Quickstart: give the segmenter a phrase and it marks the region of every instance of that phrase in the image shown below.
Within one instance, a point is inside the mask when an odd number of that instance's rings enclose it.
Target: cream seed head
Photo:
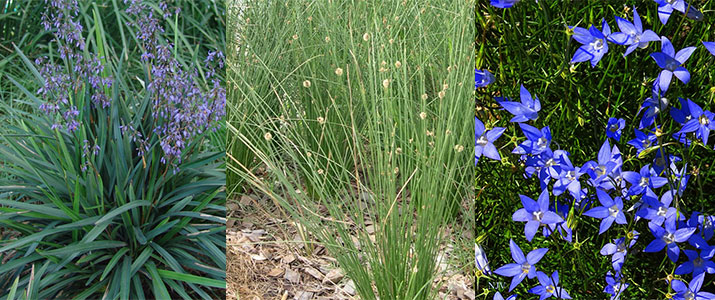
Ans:
[[[438,94],[438,97],[441,99],[445,97],[446,93],[444,90],[442,92],[441,90]]]
[[[335,70],[335,74],[338,76],[342,76],[343,74],[343,70],[342,68],[338,68]]]
[[[323,175],[324,174],[324,170],[322,169],[318,169],[317,172],[319,175]]]
[[[322,125],[323,124],[325,124],[325,119],[322,117],[318,117],[317,119],[318,123]]]
[[[371,36],[367,33],[366,32],[363,36],[363,40],[366,41],[368,41],[370,37]]]
[[[399,60],[395,62],[395,66],[396,68],[400,68],[402,65],[402,64]]]
[[[421,98],[423,100],[427,100],[428,99],[428,95],[426,93],[422,95]]]
[[[305,80],[303,83],[303,85],[305,88],[309,88],[311,86],[311,82],[309,80]]]
[[[329,40],[331,40],[329,36],[327,36],[325,38],[325,42],[327,43],[331,41]]]
[[[264,135],[264,139],[268,141],[270,141],[272,138],[272,134],[270,132],[266,132]]]
[[[394,39],[390,38],[392,39],[389,39],[389,43],[392,44],[394,43]]]
[[[385,79],[382,84],[384,88],[388,88],[388,87],[390,83],[390,79]]]
[[[291,37],[295,40],[299,39],[298,38],[298,35],[296,34],[295,34]]]
[[[424,120],[427,116],[428,115],[424,112],[421,112],[419,115],[420,118]]]
[[[454,148],[455,151],[459,153],[460,152],[462,152],[464,150],[464,146],[460,145],[455,145]]]

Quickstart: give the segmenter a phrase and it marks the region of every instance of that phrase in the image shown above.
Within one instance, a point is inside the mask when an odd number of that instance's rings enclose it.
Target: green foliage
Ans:
[[[660,70],[649,54],[660,50],[660,42],[653,42],[645,49],[638,49],[624,58],[625,47],[609,44],[609,51],[595,68],[586,62],[571,67],[569,62],[580,44],[567,35],[567,26],[589,27],[593,23],[598,29],[604,17],[613,31],[618,31],[614,15],[631,20],[634,4],[643,20],[643,27],[670,38],[677,50],[691,45],[700,47],[686,63],[693,77],[686,86],[679,82],[672,84],[668,92],[670,103],[677,106],[677,96],[693,99],[705,109],[713,110],[714,59],[699,42],[714,40],[712,20],[713,1],[688,1],[698,8],[706,15],[704,22],[693,21],[675,11],[665,27],[658,20],[656,2],[649,1],[522,1],[510,9],[493,8],[487,1],[480,1],[476,8],[476,68],[490,70],[496,77],[496,82],[484,89],[477,90],[476,115],[487,125],[507,127],[506,131],[496,144],[502,154],[502,162],[480,161],[475,175],[477,238],[487,253],[493,270],[512,260],[508,247],[510,238],[529,248],[550,247],[549,252],[539,264],[540,270],[558,270],[563,286],[574,299],[604,299],[605,273],[611,269],[610,258],[598,253],[603,245],[625,234],[625,230],[613,230],[598,236],[598,220],[587,218],[573,225],[574,243],[556,242],[539,234],[529,245],[523,236],[524,223],[511,221],[511,215],[521,206],[518,195],[523,194],[536,199],[541,190],[536,180],[523,178],[523,168],[516,155],[506,154],[523,140],[520,128],[508,123],[510,116],[499,111],[493,96],[506,96],[518,99],[520,83],[540,98],[542,107],[536,127],[550,126],[554,139],[554,147],[569,151],[574,165],[580,165],[594,158],[605,138],[605,127],[609,117],[625,118],[627,130],[617,145],[623,154],[624,170],[636,170],[653,160],[655,152],[638,159],[634,148],[625,143],[634,137],[633,129],[643,114],[636,114],[644,99],[650,96],[650,86]],[[647,299],[661,297],[668,287],[664,277],[673,271],[664,255],[631,251],[623,269],[631,285],[621,299]],[[689,169],[699,169],[699,176],[693,176],[684,197],[688,210],[712,214],[713,194],[708,192],[715,186],[715,162],[711,150],[694,146],[689,154]],[[490,299],[495,291],[505,292],[509,285],[508,279],[496,275],[490,279],[480,278],[476,287],[478,299]],[[635,248],[642,249],[653,239],[644,221],[634,228],[642,234]],[[530,285],[523,283],[513,292],[525,296]],[[663,128],[667,133],[679,128]]]
[[[472,26],[470,22],[472,3],[468,1],[394,1],[375,2],[355,1],[247,1],[240,17],[232,14],[230,34],[236,36],[229,48],[229,125],[228,198],[237,197],[245,190],[259,191],[268,195],[325,245],[356,285],[362,299],[432,299],[437,295],[432,283],[438,274],[435,264],[441,244],[449,238],[442,233],[471,189],[470,155],[471,133],[470,119],[463,114],[471,108]],[[265,166],[266,175],[256,172],[256,166]],[[374,237],[368,233],[367,226],[374,227]],[[350,241],[357,236],[359,246]]]
[[[106,1],[102,3],[82,3],[80,14],[88,43],[86,55],[100,57],[105,68],[102,77],[113,77],[114,83],[106,92],[112,103],[105,109],[91,104],[87,85],[70,93],[70,101],[78,107],[80,126],[74,133],[52,128],[54,119],[36,109],[45,101],[34,94],[43,81],[32,61],[34,57],[52,54],[56,46],[44,39],[48,52],[33,52],[29,58],[24,51],[25,44],[16,39],[13,53],[2,61],[12,63],[0,71],[1,82],[12,84],[12,89],[3,98],[2,114],[12,120],[2,130],[0,153],[3,174],[0,184],[0,243],[0,299],[98,298],[117,299],[171,298],[196,299],[224,298],[225,284],[225,170],[222,133],[206,133],[188,144],[178,171],[160,161],[163,153],[158,136],[147,134],[149,147],[144,156],[138,155],[136,142],[119,127],[127,124],[149,132],[157,125],[151,115],[151,99],[141,82],[148,82],[145,66],[139,62],[139,50],[132,38],[135,30],[127,25],[122,1]],[[223,49],[223,8],[210,1],[182,1],[182,16],[165,32],[177,43],[177,58],[182,66],[188,68],[203,66],[202,59],[208,50]],[[99,147],[95,153],[91,147],[95,145]]]

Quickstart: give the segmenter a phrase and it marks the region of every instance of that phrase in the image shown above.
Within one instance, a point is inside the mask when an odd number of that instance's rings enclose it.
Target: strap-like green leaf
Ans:
[[[118,261],[122,258],[125,253],[129,251],[129,249],[125,247],[125,248],[120,249],[110,260],[105,268],[105,269],[100,277],[100,281],[103,281],[107,274],[111,271]]]
[[[82,253],[93,250],[115,248],[126,246],[126,243],[117,241],[92,241],[94,242],[74,244],[62,248],[45,251],[36,250],[41,254],[45,256],[63,256],[65,255]]]
[[[125,204],[117,208],[103,216],[102,218],[95,222],[95,225],[105,222],[112,219],[122,213],[137,207],[142,206],[147,206],[151,205],[151,202],[146,200],[135,200]]]
[[[171,298],[162,279],[153,262],[151,262],[144,264],[152,279],[152,283],[154,294],[155,299],[171,299]]]
[[[171,271],[167,270],[161,270],[157,270],[162,277],[191,283],[213,287],[220,288],[226,288],[226,284],[225,280],[217,280],[189,274],[184,274]]]

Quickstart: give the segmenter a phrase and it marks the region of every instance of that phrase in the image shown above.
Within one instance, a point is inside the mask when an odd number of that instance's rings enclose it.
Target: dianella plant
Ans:
[[[71,0],[47,1],[42,21],[45,30],[53,35],[47,54],[31,61],[19,48],[15,48],[19,62],[33,80],[21,80],[13,76],[3,76],[24,93],[15,99],[33,109],[23,111],[4,104],[3,109],[13,117],[11,126],[3,131],[0,158],[3,162],[3,181],[0,185],[0,226],[4,231],[0,245],[0,299],[100,298],[107,299],[212,299],[223,296],[225,285],[225,183],[223,151],[207,151],[206,139],[223,122],[225,95],[223,84],[223,55],[219,48],[204,54],[198,64],[179,58],[179,36],[177,17],[182,9],[161,3],[129,1],[111,6],[121,29],[122,40],[112,39],[98,6]],[[166,23],[173,24],[174,37],[167,38],[163,30]]]
[[[471,67],[473,56],[472,2],[468,1],[246,1],[230,24],[236,24],[237,28],[229,28],[228,81],[228,182],[229,200],[249,190],[266,195],[312,234],[311,238],[323,244],[355,283],[356,289],[362,299],[434,299],[437,287],[432,284],[437,275],[438,254],[448,237],[443,229],[460,217],[459,207],[471,191],[470,155],[466,149],[471,140],[471,119],[464,114],[472,109]]]

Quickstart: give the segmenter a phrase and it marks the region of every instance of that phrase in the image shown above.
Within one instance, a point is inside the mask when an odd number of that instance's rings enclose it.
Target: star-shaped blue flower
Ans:
[[[631,248],[636,242],[640,234],[636,231],[632,231],[631,233],[633,237],[626,246],[625,237],[618,238],[613,240],[613,243],[608,243],[600,250],[600,254],[605,256],[612,255],[612,266],[616,272],[620,272],[622,264],[623,264],[629,248]]]
[[[632,185],[628,192],[629,195],[640,195],[644,193],[647,188],[654,189],[659,188],[669,182],[666,178],[657,176],[654,170],[651,169],[650,164],[647,164],[640,169],[640,172],[627,171],[622,174],[624,179]]]
[[[667,249],[667,255],[672,262],[676,262],[679,256],[680,250],[677,244],[687,241],[697,228],[693,227],[688,227],[676,229],[675,222],[675,218],[670,218],[665,221],[665,229],[651,222],[647,223],[650,229],[655,238],[644,250],[644,252],[660,252],[665,246]]]
[[[582,44],[576,51],[570,63],[576,63],[586,61],[590,61],[593,68],[596,65],[608,51],[608,38],[611,33],[610,28],[604,18],[602,21],[602,32],[592,25],[588,30],[584,28],[571,26],[570,27],[573,31],[573,38],[577,41]]]
[[[475,88],[485,87],[486,86],[494,82],[495,78],[489,71],[485,69],[486,70],[475,70]]]
[[[566,290],[558,286],[559,282],[559,278],[558,271],[553,272],[550,279],[544,272],[537,272],[537,277],[540,285],[529,289],[528,293],[532,293],[540,296],[540,300],[549,298],[553,296],[557,298],[566,299],[572,299]]]
[[[555,196],[559,196],[567,189],[573,197],[577,199],[581,199],[581,185],[579,180],[580,176],[584,174],[581,170],[573,165],[568,156],[564,151],[558,158],[561,171],[556,179],[556,181],[553,186],[553,192]]]
[[[628,283],[624,282],[619,272],[614,275],[608,270],[606,277],[607,286],[605,287],[603,292],[607,293],[611,295],[610,300],[618,300],[623,293],[623,291],[629,287]]]
[[[493,6],[500,8],[509,8],[511,7],[520,1],[521,0],[491,0],[490,4]]]
[[[708,138],[710,129],[715,129],[715,114],[709,111],[703,111],[702,108],[692,101],[688,101],[688,109],[689,109],[691,118],[684,124],[679,133],[695,132],[696,138],[701,139],[703,143],[707,145]]]
[[[509,291],[513,290],[527,275],[530,279],[536,277],[536,270],[534,265],[545,255],[548,250],[547,248],[542,248],[536,249],[528,253],[526,257],[524,255],[522,251],[514,241],[510,239],[510,248],[512,257],[515,262],[503,266],[494,271],[496,274],[507,277],[513,277],[511,283]]]
[[[654,81],[653,88],[651,89],[652,93],[651,97],[647,98],[639,109],[638,114],[643,110],[645,110],[641,119],[638,129],[641,129],[649,127],[654,123],[655,116],[662,112],[666,112],[669,108],[669,100],[662,96],[658,83]]]
[[[539,228],[543,224],[553,224],[563,222],[563,219],[557,214],[549,210],[549,193],[548,189],[543,190],[538,199],[538,202],[526,196],[522,195],[519,196],[521,200],[523,207],[514,212],[512,217],[513,221],[522,222],[526,222],[525,227],[525,235],[527,240],[531,241]]]
[[[608,121],[606,128],[606,133],[607,137],[615,139],[616,141],[620,141],[621,133],[622,135],[622,130],[625,126],[625,120],[621,118],[622,119],[618,119],[611,117]]]
[[[502,135],[506,128],[496,127],[490,130],[485,130],[484,124],[475,116],[475,166],[478,160],[482,155],[495,160],[501,160],[501,158],[498,151],[493,143],[495,141]]]
[[[524,123],[519,123],[519,125],[527,139],[515,148],[511,153],[518,154],[527,154],[536,155],[540,154],[549,148],[552,138],[550,130],[548,126],[545,127],[540,130],[534,127]]]
[[[600,203],[602,206],[595,207],[584,213],[583,215],[599,219],[602,219],[599,229],[599,235],[609,229],[614,221],[619,224],[626,224],[627,221],[623,212],[623,203],[620,197],[613,198],[604,191],[599,189],[596,192]]]
[[[629,141],[628,144],[632,146],[637,149],[637,154],[639,154],[644,150],[648,148],[657,144],[657,138],[655,134],[650,132],[645,133],[634,129],[635,134],[635,138]]]
[[[687,5],[684,0],[654,0],[658,5],[658,15],[661,22],[664,26],[667,22],[674,9],[684,13]]]
[[[681,281],[676,279],[671,282],[671,286],[675,292],[677,292],[676,296],[672,299],[681,300],[715,300],[715,294],[710,293],[708,292],[700,291],[704,281],[705,273],[701,273],[700,275],[694,277],[687,286]]]
[[[476,261],[477,270],[484,274],[490,275],[492,273],[491,272],[486,254],[483,249],[480,245],[475,243],[475,263]]]
[[[695,276],[705,273],[711,274],[715,273],[715,262],[712,261],[712,259],[715,254],[715,248],[707,248],[705,249],[701,249],[700,254],[698,254],[697,250],[684,250],[684,252],[688,258],[688,261],[680,265],[675,269],[674,273],[680,275],[691,273]]]
[[[532,97],[531,93],[521,84],[520,91],[520,97],[521,103],[517,102],[506,101],[500,97],[495,99],[502,107],[515,116],[509,121],[514,122],[524,122],[530,120],[536,120],[541,107],[538,97],[534,96]]]
[[[656,33],[651,30],[643,30],[641,19],[635,7],[633,9],[634,20],[633,24],[625,19],[616,16],[616,22],[622,33],[627,34],[627,39],[624,44],[629,46],[623,56],[625,57],[637,48],[643,49],[647,47],[648,43],[652,41],[657,41],[661,39]],[[618,39],[621,37],[614,37],[614,39]]]
[[[686,68],[682,66],[688,59],[696,49],[695,47],[687,47],[682,49],[676,53],[671,42],[666,37],[662,37],[661,40],[662,44],[661,49],[662,52],[656,52],[649,55],[655,60],[659,67],[663,69],[656,80],[660,88],[663,92],[667,91],[674,75],[686,85],[690,79],[690,74]]]

